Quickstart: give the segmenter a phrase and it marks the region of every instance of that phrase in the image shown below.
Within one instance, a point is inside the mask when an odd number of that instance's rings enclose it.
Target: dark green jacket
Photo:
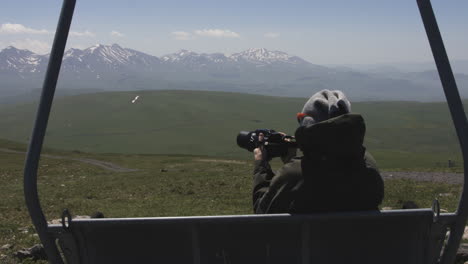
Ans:
[[[303,151],[304,156],[294,158],[283,166],[276,174],[272,172],[271,168],[267,161],[255,161],[253,195],[254,213],[303,213],[341,211],[378,210],[378,205],[382,202],[384,193],[383,181],[378,171],[375,161],[363,146],[365,131],[365,125],[362,116],[355,114],[347,114],[305,127],[299,127],[295,134],[299,147]]]

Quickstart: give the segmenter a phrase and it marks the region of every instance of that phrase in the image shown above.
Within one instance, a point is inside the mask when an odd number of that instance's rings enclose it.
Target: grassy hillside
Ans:
[[[222,158],[251,159],[251,154],[235,145],[236,134],[241,130],[253,130],[257,128],[270,128],[292,134],[297,126],[295,114],[300,111],[305,101],[303,98],[288,98],[217,92],[183,91],[140,91],[138,92],[120,92],[89,94],[60,98],[55,101],[52,112],[46,140],[46,146],[60,149],[102,153],[179,154],[216,156]],[[448,160],[455,160],[460,166],[460,154],[446,103],[390,102],[376,102],[374,103],[352,103],[353,111],[363,115],[367,124],[366,147],[374,154],[381,168],[396,169],[400,168],[429,169],[445,167]],[[36,105],[32,104],[17,105],[0,107],[0,137],[20,142],[26,142],[31,132],[33,114],[36,110]],[[135,104],[130,103],[137,95],[141,96]]]
[[[42,206],[48,220],[60,218],[61,212],[66,208],[70,209],[73,215],[90,215],[96,211],[102,211],[106,217],[127,217],[250,214],[252,210],[251,200],[252,176],[253,165],[251,161],[220,159],[194,156],[164,155],[96,154],[46,150],[44,153],[62,157],[58,159],[42,156],[39,168],[38,187]],[[23,196],[22,179],[25,154],[0,152],[0,245],[10,244],[12,248],[0,249],[0,262],[5,264],[18,263],[12,254],[16,251],[39,242],[26,208]],[[381,207],[401,208],[402,201],[413,200],[422,207],[430,207],[435,196],[439,198],[443,209],[454,212],[460,193],[460,185],[455,185],[392,179],[385,182],[385,199]],[[117,165],[138,170],[130,172],[116,172],[72,159],[83,158],[111,162]],[[24,150],[26,146],[16,143],[0,140],[0,148]],[[274,163],[274,168],[278,168],[279,163]]]

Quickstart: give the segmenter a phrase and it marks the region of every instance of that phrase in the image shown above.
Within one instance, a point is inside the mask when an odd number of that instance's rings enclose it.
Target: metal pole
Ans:
[[[460,144],[464,163],[464,184],[462,193],[456,213],[457,217],[455,222],[451,227],[450,237],[442,255],[441,264],[449,264],[454,263],[456,254],[464,231],[465,225],[468,215],[468,209],[467,205],[468,201],[468,156],[468,125],[465,112],[463,106],[445,48],[443,42],[437,23],[430,0],[417,0],[418,5],[425,28],[432,51],[436,64],[450,111]]]
[[[41,207],[38,195],[37,186],[37,173],[40,156],[48,121],[60,69],[70,27],[75,6],[76,0],[64,0],[62,7],[54,40],[40,100],[35,123],[32,134],[28,150],[24,171],[24,193],[27,207],[33,223],[47,254],[50,263],[64,264],[56,245],[53,237],[48,234],[47,229],[47,222]]]

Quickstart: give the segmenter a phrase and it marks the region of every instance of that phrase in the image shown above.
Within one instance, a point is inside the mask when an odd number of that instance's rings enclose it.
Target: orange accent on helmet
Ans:
[[[297,113],[296,116],[299,123],[301,123],[302,119],[306,116],[311,116],[305,113]]]

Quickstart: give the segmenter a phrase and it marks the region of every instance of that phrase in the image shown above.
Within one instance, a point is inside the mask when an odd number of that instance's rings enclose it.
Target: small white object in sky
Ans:
[[[139,96],[138,94],[132,101],[132,104],[136,102],[138,100]]]

